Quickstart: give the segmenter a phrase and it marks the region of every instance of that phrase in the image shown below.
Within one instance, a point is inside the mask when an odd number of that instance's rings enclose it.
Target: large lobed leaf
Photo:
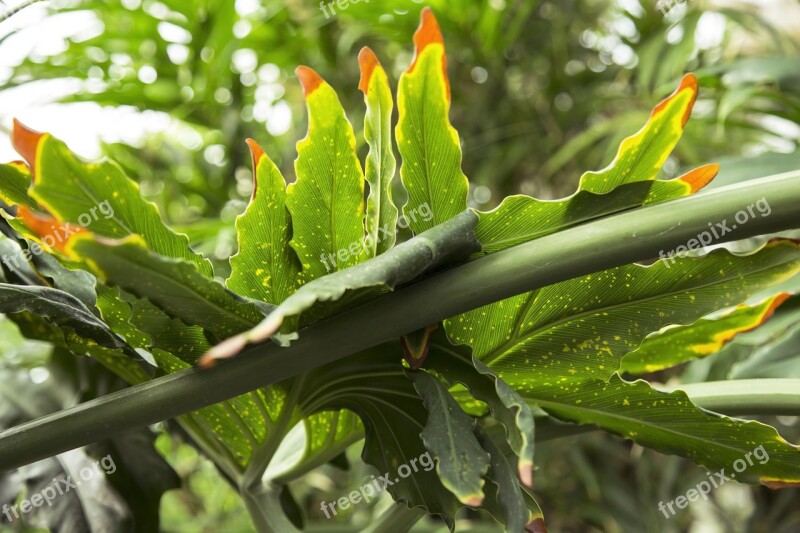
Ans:
[[[286,202],[292,218],[293,230],[291,244],[302,262],[302,280],[306,282],[359,263],[363,236],[364,198],[364,176],[355,149],[355,136],[335,91],[315,72],[307,67],[299,67],[296,72],[302,83],[308,110],[309,124],[307,137],[297,143],[298,158],[295,163],[297,181],[288,187]]]
[[[777,307],[781,305],[790,295],[782,293],[766,299],[757,305],[749,306],[743,304],[722,315],[711,318],[703,318],[690,325],[669,327],[647,338],[638,349],[629,353],[622,359],[620,371],[636,374],[656,371],[674,366],[687,361],[708,356],[719,351],[724,345],[741,333],[746,332],[758,327],[771,317]]]
[[[659,262],[650,266],[628,265],[556,284],[482,307],[446,321],[444,326],[453,342],[471,345],[477,357],[489,366],[518,391],[531,391],[544,384],[576,383],[589,379],[606,379],[617,370],[622,356],[638,347],[647,335],[669,324],[688,324],[713,311],[740,303],[760,290],[792,275],[800,270],[800,250],[797,244],[787,241],[773,241],[754,254],[738,256],[721,248],[703,257],[679,259],[671,268]]]
[[[554,201],[545,201],[523,195],[508,196],[495,210],[480,214],[478,237],[484,248],[483,253],[491,253],[595,218],[641,205],[663,201],[692,194],[710,182],[718,171],[719,165],[705,165],[672,180],[656,180],[659,171],[679,140],[697,95],[697,79],[691,74],[686,74],[677,90],[654,108],[648,121],[640,131],[623,141],[614,160],[604,170],[584,173],[580,180],[578,190],[570,197]]]
[[[253,140],[247,140],[253,157],[254,188],[250,202],[245,212],[237,218],[236,224],[239,252],[230,259],[231,274],[227,281],[227,287],[241,295],[278,305],[296,290],[300,267],[296,252],[290,247],[291,233],[291,220],[286,204],[286,195],[284,178],[275,164]]]
[[[395,230],[398,212],[392,200],[391,187],[396,167],[396,162],[393,152],[392,133],[391,128],[393,105],[391,91],[386,73],[375,55],[369,48],[364,47],[359,54],[359,62],[361,73],[359,88],[363,93],[367,109],[364,122],[364,135],[369,146],[365,169],[369,192],[367,200],[365,249],[369,251],[368,257],[376,256],[389,250],[394,246],[396,238]]]
[[[31,168],[33,181],[28,193],[40,206],[45,208],[60,221],[91,228],[92,233],[109,238],[122,238],[134,234],[140,235],[150,250],[167,257],[185,260],[191,264],[205,277],[210,278],[212,274],[210,262],[190,249],[186,236],[175,233],[164,224],[154,204],[146,201],[141,197],[137,184],[128,178],[117,164],[107,161],[88,163],[81,160],[69,151],[65,144],[47,133],[41,134],[33,131],[15,121],[13,139],[15,147],[25,158]]]
[[[458,134],[449,122],[450,89],[446,71],[446,61],[444,43],[437,21],[429,8],[423,8],[421,15],[421,24],[414,36],[415,54],[412,63],[400,79],[398,87],[398,105],[399,117],[396,129],[396,137],[399,151],[402,157],[401,180],[409,195],[408,203],[403,207],[403,214],[412,230],[418,234],[450,219],[465,209],[468,190],[468,181],[461,169],[462,154]],[[420,216],[429,211],[430,217]]]

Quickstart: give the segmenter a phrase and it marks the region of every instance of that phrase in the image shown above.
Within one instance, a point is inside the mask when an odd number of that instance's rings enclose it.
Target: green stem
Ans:
[[[208,369],[192,368],[138,385],[14,427],[0,434],[0,472],[112,436],[123,430],[145,426],[223,401],[296,375],[472,309],[531,290],[609,268],[657,257],[660,251],[671,250],[708,229],[709,223],[734,219],[735,214],[762,199],[771,206],[771,215],[753,218],[716,242],[722,242],[797,228],[797,207],[800,203],[800,171],[738,184],[685,198],[636,209],[577,226],[481,258],[427,278],[306,328],[289,349],[268,342],[246,348],[239,356]]]
[[[800,416],[800,379],[745,379],[735,380],[697,383],[681,385],[671,388],[684,391],[695,404],[706,409],[723,414],[736,415],[779,415]]]

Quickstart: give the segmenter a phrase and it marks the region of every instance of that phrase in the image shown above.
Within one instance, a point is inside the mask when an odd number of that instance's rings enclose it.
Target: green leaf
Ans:
[[[170,315],[176,317],[191,325],[199,325],[221,339],[250,329],[264,317],[255,305],[240,298],[215,281],[200,274],[193,265],[184,261],[162,257],[151,252],[140,238],[130,237],[123,240],[103,243],[88,237],[80,237],[70,242],[70,250],[84,258],[97,276],[111,284],[122,288],[140,297],[146,298]]]
[[[91,340],[100,345],[120,350],[126,346],[105,323],[93,314],[81,301],[65,292],[53,288],[38,286],[25,286],[0,283],[0,313],[12,313],[29,312],[45,319],[59,328],[66,328],[74,331],[79,335]]]
[[[446,332],[455,343],[471,345],[475,357],[483,361],[519,392],[533,390],[547,383],[575,383],[591,378],[606,379],[618,369],[621,356],[637,348],[648,334],[670,324],[688,324],[713,311],[739,303],[760,290],[792,275],[800,269],[800,250],[797,244],[787,241],[772,241],[756,253],[739,256],[720,248],[703,257],[681,259],[671,266],[658,262],[648,267],[628,265],[556,284],[482,307],[445,321]]]
[[[683,326],[669,327],[647,338],[638,349],[625,355],[621,364],[620,371],[636,374],[653,372],[695,359],[702,358],[717,352],[727,343],[739,334],[756,328],[769,319],[775,310],[790,295],[783,293],[769,298],[755,306],[741,305],[725,314],[711,318],[703,318],[691,325]]]
[[[361,257],[364,233],[362,222],[364,215],[364,175],[356,154],[354,133],[335,92],[317,73],[306,67],[299,67],[296,72],[303,85],[309,116],[309,127],[307,136],[297,143],[298,156],[295,162],[297,180],[288,187],[286,203],[291,214],[293,229],[291,244],[299,257],[302,265],[302,281],[307,282],[338,270],[357,264]]]
[[[100,236],[119,239],[134,234],[140,235],[149,249],[166,257],[184,260],[191,264],[205,277],[209,278],[213,275],[210,262],[190,249],[186,236],[177,234],[164,225],[155,205],[142,199],[137,184],[126,176],[118,165],[112,162],[87,163],[79,159],[60,141],[48,134],[38,134],[15,122],[13,141],[16,148],[26,159],[31,167],[33,175],[33,185],[28,194],[61,222],[69,222],[75,227],[83,227]]]
[[[300,266],[296,254],[289,244],[291,237],[291,221],[286,205],[285,182],[279,170],[254,141],[248,140],[253,157],[255,184],[251,200],[245,212],[237,218],[236,224],[239,252],[230,259],[232,272],[226,283],[229,288],[241,295],[278,305],[296,290]]]
[[[429,8],[423,8],[421,15],[421,24],[414,36],[415,54],[413,62],[400,79],[398,87],[398,106],[399,116],[396,134],[398,148],[402,157],[401,180],[409,195],[408,203],[403,207],[403,215],[414,233],[420,233],[457,215],[465,209],[468,191],[468,181],[461,169],[462,154],[458,134],[449,122],[450,89],[446,71],[446,59],[443,39],[437,21]]]
[[[719,170],[719,165],[705,165],[672,180],[656,180],[659,171],[679,140],[697,95],[697,82],[693,75],[686,75],[675,92],[654,108],[648,121],[640,131],[623,141],[615,158],[608,167],[600,171],[583,173],[577,191],[570,197],[555,201],[545,201],[523,195],[508,196],[494,211],[479,214],[478,237],[484,248],[483,253],[490,253],[555,232],[588,220],[641,205],[659,202],[692,194],[710,182]]]
[[[504,381],[490,368],[480,361],[471,357],[464,346],[452,346],[443,334],[437,334],[432,343],[432,352],[426,363],[426,368],[434,370],[452,384],[459,383],[467,387],[471,396],[487,405],[493,416],[505,427],[506,437],[510,446],[519,459],[517,467],[518,474],[523,483],[528,486],[532,486],[532,470],[534,454],[534,420],[532,412],[521,396]]]
[[[755,421],[744,421],[715,414],[696,407],[682,391],[667,393],[654,391],[646,381],[625,382],[616,373],[609,381],[589,380],[573,386],[553,383],[542,383],[537,389],[527,391],[523,394],[530,403],[561,419],[581,424],[590,423],[662,453],[675,454],[689,458],[714,472],[725,468],[725,475],[741,482],[758,483],[777,486],[782,483],[800,483],[800,450],[783,439],[774,428]],[[757,460],[752,451],[761,445],[769,460]]]
[[[378,476],[384,477],[390,483],[385,488],[397,502],[405,502],[411,507],[424,506],[430,513],[442,516],[452,531],[455,514],[462,506],[453,494],[444,487],[434,468],[435,464],[420,437],[428,416],[424,405],[400,362],[400,351],[395,343],[388,343],[318,368],[304,378],[302,407],[305,414],[329,410],[349,409],[360,417],[364,425],[365,441],[362,456],[365,462],[377,468],[377,475],[372,479],[380,487],[375,496],[383,490],[383,481],[378,481]]]
[[[439,380],[424,371],[420,370],[406,373],[423,401],[428,413],[428,417],[421,435],[426,448],[431,453],[437,464],[436,471],[443,484],[463,503],[471,507],[480,506],[484,498],[483,491],[483,477],[489,468],[490,458],[474,435],[476,421],[462,410]]]
[[[196,363],[200,356],[208,350],[210,346],[200,326],[188,326],[178,319],[170,317],[147,300],[136,297],[118,288],[112,288],[99,284],[97,288],[98,306],[104,320],[133,347],[149,350],[157,348],[168,352],[191,364]]]
[[[464,259],[480,248],[474,237],[474,229],[477,218],[473,212],[467,211],[449,221],[393,248],[384,254],[355,266],[323,277],[306,284],[288,298],[255,328],[215,346],[203,360],[208,365],[214,360],[233,356],[247,344],[263,341],[277,333],[286,320],[290,327],[282,329],[275,339],[284,344],[297,337],[293,330],[296,322],[292,320],[321,302],[328,306],[317,312],[317,318],[329,314],[345,304],[352,305],[406,282],[436,267]],[[339,302],[336,306],[328,304]]]
[[[482,427],[478,426],[476,432],[480,445],[488,452],[491,462],[486,478],[489,482],[486,489],[486,499],[485,506],[499,522],[505,526],[506,531],[524,531],[526,525],[541,517],[541,510],[537,517],[532,517],[528,505],[528,497],[533,498],[522,492],[513,464],[516,458],[509,461],[502,450]]]
[[[392,95],[387,76],[372,50],[365,46],[359,54],[359,63],[361,71],[361,80],[359,86],[363,93],[367,109],[364,126],[364,135],[369,146],[369,151],[366,161],[366,179],[369,186],[369,194],[367,201],[365,250],[367,257],[373,257],[389,250],[394,246],[396,238],[395,230],[397,222],[398,211],[392,200],[391,187],[396,167],[396,162],[393,152],[391,127],[393,104]]]

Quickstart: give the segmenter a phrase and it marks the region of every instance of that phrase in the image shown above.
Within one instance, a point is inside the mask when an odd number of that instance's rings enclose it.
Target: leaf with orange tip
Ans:
[[[354,133],[335,92],[318,74],[308,67],[299,67],[296,72],[303,86],[309,117],[308,135],[297,143],[298,156],[295,162],[297,180],[287,188],[286,204],[291,214],[293,229],[291,244],[299,257],[302,266],[301,279],[306,282],[359,263],[363,255],[364,175],[356,154]]]
[[[449,121],[450,89],[446,71],[446,62],[444,42],[437,22],[430,8],[423,8],[421,16],[421,24],[414,37],[415,56],[410,68],[401,76],[398,87],[398,106],[399,116],[396,132],[398,148],[402,157],[401,180],[409,195],[408,203],[403,207],[403,214],[411,229],[417,234],[455,216],[466,208],[468,181],[461,169],[462,155],[458,134]]]
[[[143,199],[136,183],[126,176],[117,164],[106,160],[95,163],[85,162],[73,154],[63,142],[46,133],[35,133],[16,122],[14,132],[15,146],[27,160],[33,171],[33,184],[28,193],[41,207],[45,209],[61,223],[81,226],[102,237],[117,239],[136,234],[141,235],[149,248],[162,256],[189,261],[203,275],[209,278],[213,275],[210,262],[190,249],[187,236],[177,234],[165,225],[155,205]]]
[[[49,249],[54,249],[64,253],[68,242],[73,236],[86,232],[86,230],[80,226],[69,223],[70,222],[61,223],[56,219],[49,216],[37,214],[27,207],[23,205],[19,207],[17,217],[25,224],[26,228],[35,234],[38,242],[42,243]]]
[[[359,53],[359,62],[361,73],[359,88],[363,93],[367,109],[365,117],[364,132],[369,149],[366,161],[366,179],[369,185],[369,195],[367,200],[365,249],[368,257],[373,257],[390,249],[395,244],[396,236],[395,230],[398,216],[398,211],[392,200],[391,185],[396,169],[396,161],[393,153],[391,125],[393,106],[392,95],[387,76],[374,53],[366,47]]]
[[[671,180],[656,180],[659,171],[679,140],[697,95],[697,80],[692,74],[687,74],[676,91],[655,107],[648,121],[640,131],[623,141],[615,158],[604,170],[584,173],[575,194],[561,200],[545,201],[523,195],[508,196],[495,210],[480,214],[478,236],[484,248],[483,253],[492,253],[598,217],[642,205],[660,202],[692,194],[710,182],[719,170],[719,165],[706,165],[693,170],[682,176]]]
[[[289,245],[291,237],[291,221],[286,205],[285,181],[278,168],[253,139],[246,140],[252,152],[254,181],[253,192],[247,210],[236,219],[237,240],[240,249],[230,260],[232,272],[226,283],[231,290],[245,296],[278,305],[297,289],[297,277],[300,267],[296,253]]]
[[[11,140],[15,149],[25,160],[31,169],[34,169],[36,162],[37,152],[44,134],[29,128],[16,119],[13,119],[13,127]]]
[[[647,338],[638,349],[626,355],[622,361],[620,370],[633,374],[653,372],[674,366],[685,362],[714,354],[739,334],[752,330],[767,321],[778,307],[788,298],[790,294],[782,293],[765,300],[757,305],[751,306],[742,304],[724,315],[710,318],[702,318],[693,324],[685,326],[670,327]]]

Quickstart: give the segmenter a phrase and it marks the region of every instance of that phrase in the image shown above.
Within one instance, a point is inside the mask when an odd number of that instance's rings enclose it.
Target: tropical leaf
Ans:
[[[193,265],[185,261],[163,257],[150,251],[143,240],[135,236],[119,241],[101,242],[89,237],[74,238],[68,245],[69,252],[85,259],[97,276],[107,282],[149,300],[171,316],[180,318],[190,325],[199,325],[219,338],[225,338],[249,329],[256,325],[264,317],[257,306],[232,293],[219,283],[200,274]]]
[[[146,299],[138,298],[118,288],[111,288],[100,283],[97,287],[98,307],[104,320],[133,347],[148,350],[158,348],[168,352],[191,364],[196,363],[200,356],[207,351],[210,346],[202,328],[198,326],[188,326],[179,319],[170,317]]]
[[[518,458],[517,471],[520,479],[525,486],[532,486],[532,472],[534,453],[534,419],[531,410],[522,398],[490,368],[480,361],[471,357],[463,347],[450,345],[444,334],[437,334],[432,343],[433,354],[426,362],[426,368],[434,370],[452,384],[460,384],[466,387],[473,398],[487,405],[493,416],[503,425],[509,445]]]
[[[486,500],[485,504],[499,522],[503,524],[507,531],[525,531],[525,525],[532,524],[542,517],[541,510],[536,517],[528,507],[528,499],[529,495],[525,494],[520,486],[516,471],[513,465],[516,461],[516,456],[509,460],[503,451],[492,439],[484,429],[478,426],[476,432],[480,445],[488,452],[490,459],[490,466],[487,475]]]
[[[477,420],[465,414],[439,380],[423,370],[407,373],[428,412],[428,417],[421,435],[426,448],[436,461],[436,471],[443,484],[463,503],[471,507],[480,506],[484,498],[483,489],[483,477],[488,471],[491,459],[474,435]]]
[[[297,180],[288,187],[286,201],[292,219],[293,231],[291,244],[302,262],[302,280],[306,282],[359,263],[362,251],[364,206],[364,175],[356,154],[354,133],[335,92],[317,73],[307,67],[299,67],[296,72],[303,86],[309,117],[308,135],[296,144],[298,155],[295,165]]]
[[[561,419],[580,424],[594,424],[606,430],[663,453],[674,454],[689,458],[713,472],[724,472],[725,476],[741,482],[762,483],[776,488],[784,484],[800,483],[800,450],[783,439],[774,428],[755,421],[746,421],[715,414],[696,407],[682,391],[666,393],[653,390],[646,381],[625,382],[615,373],[610,380],[590,380],[575,384],[542,383],[534,390],[525,391],[524,396],[532,404]],[[761,446],[768,459],[756,460],[753,451]]]
[[[371,478],[371,482],[378,483],[376,494],[385,489],[399,502],[405,502],[411,507],[422,506],[431,513],[442,516],[452,531],[455,512],[462,506],[454,495],[444,487],[430,461],[430,468],[425,467],[418,458],[428,453],[420,435],[425,426],[428,414],[423,403],[400,363],[400,354],[397,345],[392,343],[379,346],[317,369],[304,378],[304,392],[303,408],[306,413],[346,409],[353,411],[360,417],[364,425],[365,441],[361,458],[378,470],[378,475]],[[399,470],[403,465],[409,469],[405,474]]]
[[[121,349],[126,347],[125,343],[101,320],[93,314],[81,301],[67,293],[54,288],[39,286],[23,286],[4,283],[0,283],[0,313],[14,313],[29,312],[47,320],[59,328],[69,329],[86,338],[91,340],[100,345],[114,349]]]
[[[366,179],[369,186],[365,224],[366,234],[365,243],[366,257],[373,257],[389,250],[394,246],[396,238],[395,230],[398,212],[392,200],[391,187],[396,167],[396,162],[393,152],[391,127],[393,106],[392,94],[387,76],[374,53],[366,46],[359,54],[359,62],[361,73],[359,88],[363,93],[367,109],[364,126],[364,135],[369,146],[369,151],[366,161]]]
[[[289,244],[291,237],[291,221],[286,205],[285,182],[279,170],[254,141],[248,140],[253,159],[254,187],[251,200],[245,212],[237,218],[236,224],[239,252],[230,259],[232,272],[226,283],[229,288],[241,295],[278,305],[296,290],[300,266],[296,254]]]
[[[414,60],[400,79],[398,87],[398,105],[399,117],[396,129],[396,137],[399,151],[402,157],[401,180],[410,197],[403,209],[403,215],[411,229],[416,233],[420,233],[457,215],[465,209],[468,191],[468,181],[461,169],[462,154],[458,134],[449,122],[450,90],[447,72],[444,42],[437,22],[430,8],[423,8],[421,15],[421,23],[414,36],[415,50]],[[426,212],[431,216],[420,216]]]
[[[737,256],[722,248],[702,257],[680,259],[671,267],[660,261],[650,266],[627,265],[553,285],[479,308],[446,321],[445,329],[453,342],[471,345],[475,357],[484,362],[520,393],[536,389],[546,383],[577,383],[591,378],[605,379],[618,370],[621,356],[637,348],[648,334],[670,324],[688,324],[713,311],[739,303],[760,290],[792,275],[800,269],[800,247],[791,241],[773,241],[754,254]]]
[[[474,229],[477,218],[471,211],[466,211],[453,219],[393,248],[384,254],[355,266],[323,277],[306,284],[288,298],[255,328],[215,346],[203,360],[205,364],[211,364],[215,360],[233,356],[249,343],[262,341],[276,334],[287,319],[298,316],[320,302],[338,302],[348,293],[347,303],[351,305],[413,279],[425,272],[437,267],[464,259],[480,248],[474,237]],[[290,328],[275,337],[284,344],[297,336]]]
[[[484,248],[482,253],[490,253],[537,238],[594,218],[645,204],[655,203],[692,194],[710,182],[719,170],[719,165],[705,165],[672,180],[656,180],[659,171],[679,140],[697,95],[697,80],[688,73],[674,93],[658,104],[653,110],[648,121],[640,131],[622,142],[614,160],[603,170],[583,173],[577,191],[570,197],[555,201],[545,201],[522,195],[508,196],[495,210],[479,214],[478,237]]]
[[[190,263],[205,277],[210,278],[212,274],[211,263],[192,251],[185,236],[177,234],[164,225],[155,205],[142,199],[137,184],[128,178],[117,164],[107,161],[88,163],[80,160],[68,150],[65,144],[46,133],[42,134],[32,131],[15,120],[13,139],[15,148],[26,159],[32,170],[33,184],[27,193],[41,206],[45,208],[62,223],[69,222],[78,229],[90,226],[93,233],[107,238],[121,238],[134,234],[140,235],[149,249],[166,257],[181,259]]]
[[[776,309],[788,298],[790,294],[782,293],[753,306],[742,305],[721,316],[701,319],[691,325],[670,327],[648,337],[639,348],[625,355],[621,362],[620,371],[636,374],[652,372],[671,367],[687,361],[708,356],[718,351],[740,333],[746,332],[758,327],[770,318]]]

